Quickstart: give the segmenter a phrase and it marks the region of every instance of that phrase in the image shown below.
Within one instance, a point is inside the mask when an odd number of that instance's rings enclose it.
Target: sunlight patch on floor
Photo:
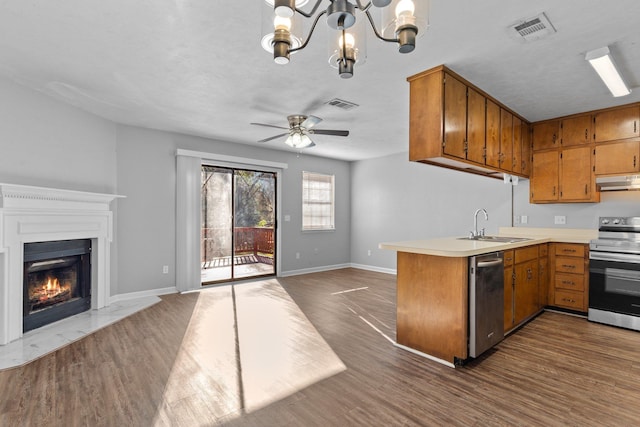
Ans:
[[[203,418],[204,424],[236,418],[244,413],[254,411],[292,394],[314,383],[345,370],[345,366],[275,278],[261,281],[212,288],[201,291],[181,347],[166,385],[163,398],[156,417],[156,425],[166,425],[179,420],[196,406],[207,408],[208,413]]]

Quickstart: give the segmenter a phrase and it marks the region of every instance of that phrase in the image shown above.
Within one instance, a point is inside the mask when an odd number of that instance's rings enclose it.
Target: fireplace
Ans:
[[[25,332],[82,312],[91,309],[91,239],[78,239],[72,240],[24,243],[24,263],[23,286],[24,290],[23,309],[23,332]]]

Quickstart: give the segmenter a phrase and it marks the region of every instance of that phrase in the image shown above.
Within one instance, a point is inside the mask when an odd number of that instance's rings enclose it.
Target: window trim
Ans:
[[[335,222],[335,174],[326,174],[307,171],[303,171],[302,176],[302,201],[301,205],[302,209],[301,228],[303,232],[332,232],[336,230]],[[305,198],[305,187],[308,182],[313,181],[327,182],[327,178],[330,178],[331,194],[331,199],[330,204],[331,208],[330,221],[331,222],[330,226],[305,226],[305,211],[307,206],[312,205],[312,202]],[[308,179],[315,177],[315,180]],[[322,216],[321,218],[326,218],[326,216]],[[322,203],[326,204],[329,202],[324,202]]]

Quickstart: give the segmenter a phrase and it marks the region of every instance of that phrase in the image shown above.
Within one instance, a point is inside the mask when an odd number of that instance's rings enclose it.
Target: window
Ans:
[[[334,175],[329,175],[307,172],[303,172],[303,188],[302,209],[303,213],[302,230],[335,230],[334,215]]]

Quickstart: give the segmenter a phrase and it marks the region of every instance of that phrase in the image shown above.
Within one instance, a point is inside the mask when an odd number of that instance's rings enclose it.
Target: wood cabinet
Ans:
[[[505,251],[505,283],[504,326],[505,332],[515,328],[539,312],[542,307],[540,303],[539,254],[539,245],[533,245],[509,251]],[[513,258],[512,264],[507,262],[507,258]]]
[[[549,270],[548,266],[549,262],[548,253],[548,244],[543,244],[539,245],[539,256],[538,261],[539,271],[538,275],[539,283],[539,308],[542,309],[548,305],[548,297],[549,275]]]
[[[514,165],[514,133],[513,121],[521,125],[526,122],[478,88],[444,66],[439,66],[408,78],[410,88],[409,160],[441,166],[501,179],[504,172],[526,177],[523,173],[521,139],[521,126],[515,138],[518,152],[518,164]]]
[[[522,161],[521,171],[523,175],[527,176],[531,175],[532,146],[531,139],[531,129],[529,124],[523,121],[521,124],[522,128]]]
[[[532,124],[532,142],[534,151],[556,148],[559,147],[559,142],[560,120],[551,120],[549,121],[539,122]]]
[[[586,114],[563,119],[560,124],[561,136],[560,144],[564,147],[587,144],[592,141],[592,134],[591,130],[592,118],[591,114]]]
[[[549,305],[571,310],[582,312],[588,311],[588,281],[589,277],[588,256],[588,249],[587,245],[581,244],[559,243],[551,243],[550,261],[551,265],[548,299]]]
[[[592,146],[587,146],[533,153],[532,177],[530,197],[531,203],[572,202],[598,202],[600,196],[595,187],[595,175],[592,170],[593,158]]]
[[[606,110],[595,113],[593,121],[594,131],[594,138],[595,142],[603,142],[638,137],[640,136],[640,106],[636,103],[635,105]]]
[[[595,175],[612,175],[630,173],[636,173],[640,171],[640,142],[636,141],[627,141],[623,142],[615,142],[595,145]]]

